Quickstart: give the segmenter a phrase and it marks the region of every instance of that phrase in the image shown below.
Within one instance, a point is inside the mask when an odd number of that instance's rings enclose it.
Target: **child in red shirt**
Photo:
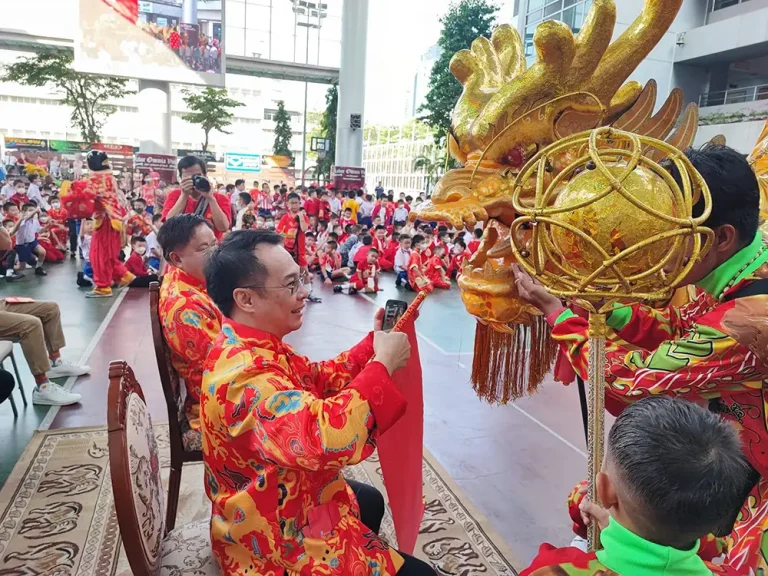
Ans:
[[[47,213],[42,213],[37,217],[42,228],[38,231],[37,240],[39,245],[42,246],[46,253],[46,262],[53,262],[57,263],[63,261],[65,257],[66,245],[60,241],[53,231],[56,225]]]
[[[353,220],[352,215],[352,209],[348,208],[344,210],[343,215],[338,224],[346,231],[347,226],[351,225],[356,224],[356,220]]]
[[[424,275],[435,287],[446,290],[451,288],[450,282],[447,277],[443,262],[443,258],[445,251],[442,245],[438,243],[433,250],[433,254],[426,262],[424,268]]]
[[[323,190],[319,193],[318,206],[318,223],[328,222],[331,218],[332,212],[331,206],[328,197],[328,193]]]
[[[147,288],[151,282],[158,281],[158,277],[156,273],[151,273],[147,266],[146,262],[148,255],[146,254],[147,248],[146,237],[139,235],[131,237],[131,247],[132,251],[125,263],[126,269],[137,277],[131,282],[130,287]]]
[[[287,204],[288,212],[282,216],[276,228],[277,232],[281,233],[284,238],[284,247],[291,254],[298,265],[306,270],[307,266],[307,257],[305,241],[307,232],[309,228],[309,221],[301,206],[300,196],[295,193],[290,193],[287,198]]]
[[[338,245],[336,241],[330,240],[326,243],[324,252],[320,259],[320,272],[326,285],[331,285],[334,280],[340,279],[347,280],[350,269],[342,266],[342,261],[341,256],[337,251]]]
[[[418,291],[425,291],[429,293],[434,289],[432,282],[424,275],[424,254],[427,249],[428,244],[424,236],[418,234],[413,237],[412,241],[413,249],[409,258],[407,274],[408,282],[412,289]]]
[[[467,249],[463,239],[458,238],[454,244],[450,261],[447,272],[449,278],[456,279],[460,273],[461,274],[464,262],[470,258],[471,254]]]
[[[18,179],[14,181],[14,186],[15,192],[7,199],[21,209],[24,204],[29,203],[29,198],[26,192],[26,188],[23,181]]]
[[[137,198],[132,203],[133,209],[133,213],[126,216],[125,223],[126,235],[132,238],[135,236],[147,236],[152,232],[151,215],[146,211],[147,205],[146,201],[142,198]]]
[[[356,291],[362,291],[366,293],[373,293],[378,292],[378,278],[380,269],[378,263],[379,257],[379,253],[376,248],[370,247],[365,256],[365,261],[361,262],[350,280],[350,288],[349,293],[352,294]]]
[[[316,196],[316,191],[314,187],[310,187],[308,190],[308,198],[304,202],[304,209],[308,217],[317,219],[319,212],[320,206],[320,202]]]
[[[372,244],[379,254],[379,265],[381,269],[386,271],[393,270],[394,266],[394,254],[397,250],[397,243],[395,244],[395,248],[391,255],[391,259],[387,257],[386,248],[387,248],[386,237],[386,228],[382,225],[378,225],[374,230],[374,234]]]
[[[483,230],[478,228],[473,231],[473,233],[475,238],[469,242],[467,247],[470,255],[474,255],[474,254],[478,249],[480,245],[483,234]]]
[[[307,232],[305,246],[306,250],[307,264],[309,270],[313,270],[319,267],[318,248],[314,233],[310,232]]]

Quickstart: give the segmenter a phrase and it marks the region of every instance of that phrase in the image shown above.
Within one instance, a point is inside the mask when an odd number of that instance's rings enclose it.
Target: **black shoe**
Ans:
[[[322,299],[318,297],[313,295],[309,295],[307,298],[307,301],[311,303],[321,303],[322,301]]]
[[[72,260],[76,260],[77,258],[76,254],[74,252],[70,254],[70,259]]]
[[[7,282],[13,282],[13,281],[22,279],[24,277],[23,274],[19,274],[15,272],[13,272],[11,276],[5,276],[6,283]]]
[[[405,285],[405,289],[410,292],[414,292],[415,291],[409,283],[406,283]]]
[[[333,291],[335,294],[339,294],[342,293],[343,289],[342,286],[341,286],[338,285],[333,287]]]
[[[353,295],[357,293],[357,289],[353,287],[350,287],[348,291],[349,296],[350,295]]]
[[[402,287],[402,283],[400,281],[396,281],[395,285],[397,289]]]
[[[41,267],[36,267],[35,270],[35,275],[40,276],[47,276],[47,272]]]

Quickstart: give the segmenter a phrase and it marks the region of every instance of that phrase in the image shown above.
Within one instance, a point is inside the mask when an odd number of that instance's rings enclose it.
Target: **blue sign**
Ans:
[[[251,172],[255,173],[261,171],[261,154],[234,153],[227,153],[225,156],[225,171],[242,172]]]

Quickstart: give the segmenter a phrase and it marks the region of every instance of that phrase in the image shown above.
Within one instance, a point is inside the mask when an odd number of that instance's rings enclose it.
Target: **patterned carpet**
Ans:
[[[132,573],[122,551],[111,489],[106,428],[80,428],[37,433],[29,445],[0,493],[0,576],[128,576]],[[514,566],[520,567],[505,550],[503,543],[489,528],[487,521],[474,510],[435,461],[425,452],[423,467],[425,487],[426,511],[417,545],[416,555],[434,566],[438,574],[462,576],[478,575],[501,576],[516,576]],[[204,493],[202,464],[184,465],[177,526],[210,516],[210,506]],[[384,491],[379,464],[375,457],[344,472],[350,478],[371,484]],[[157,425],[155,430],[160,450],[164,482],[167,478],[169,463],[167,426]],[[387,514],[381,532],[390,543],[396,545],[391,517]]]

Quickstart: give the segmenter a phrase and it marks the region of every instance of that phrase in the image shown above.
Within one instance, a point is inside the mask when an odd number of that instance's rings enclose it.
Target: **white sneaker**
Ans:
[[[90,367],[86,365],[81,366],[65,361],[61,360],[46,373],[49,378],[56,378],[74,376],[81,376],[90,373]]]
[[[81,398],[80,394],[68,392],[58,385],[49,381],[47,381],[38,385],[33,392],[33,404],[40,405],[51,405],[64,406],[74,404],[79,402]]]

